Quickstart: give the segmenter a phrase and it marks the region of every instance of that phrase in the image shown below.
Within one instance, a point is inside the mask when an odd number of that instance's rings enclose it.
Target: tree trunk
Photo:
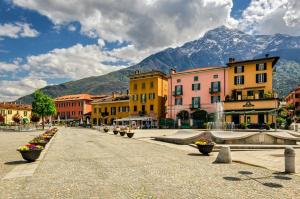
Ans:
[[[44,131],[44,116],[42,116],[42,125]]]

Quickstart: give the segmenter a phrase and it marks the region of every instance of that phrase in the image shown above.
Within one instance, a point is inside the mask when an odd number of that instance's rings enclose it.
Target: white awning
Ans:
[[[156,120],[152,117],[125,117],[127,118],[123,118],[114,120],[116,122],[131,121],[147,121]]]

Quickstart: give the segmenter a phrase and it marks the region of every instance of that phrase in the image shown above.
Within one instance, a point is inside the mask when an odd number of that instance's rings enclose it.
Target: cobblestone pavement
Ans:
[[[44,157],[40,162],[33,176],[10,179],[0,179],[0,198],[76,198],[177,198],[273,198],[299,198],[300,192],[300,176],[285,175],[261,168],[240,164],[213,164],[215,157],[203,156],[195,149],[191,151],[187,151],[147,142],[141,140],[107,134],[88,129],[81,129],[61,128],[60,132],[54,139]]]

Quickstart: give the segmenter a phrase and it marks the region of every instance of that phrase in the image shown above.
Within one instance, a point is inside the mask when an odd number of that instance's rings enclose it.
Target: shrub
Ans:
[[[18,113],[14,115],[13,118],[12,118],[15,123],[19,124],[21,120],[21,117]]]
[[[5,121],[5,119],[3,115],[1,113],[0,116],[0,123],[4,123]]]
[[[40,121],[40,117],[36,114],[32,114],[30,119],[32,123],[33,121],[35,123]]]

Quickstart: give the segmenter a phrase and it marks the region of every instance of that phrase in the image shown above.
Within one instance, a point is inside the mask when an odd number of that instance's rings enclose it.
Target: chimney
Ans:
[[[140,70],[135,70],[135,74],[140,74]]]
[[[175,74],[176,73],[176,69],[175,68],[171,68],[170,70],[170,74]]]
[[[231,63],[235,61],[235,58],[229,58],[229,63]]]
[[[269,54],[265,54],[265,57],[268,58],[269,56]]]

